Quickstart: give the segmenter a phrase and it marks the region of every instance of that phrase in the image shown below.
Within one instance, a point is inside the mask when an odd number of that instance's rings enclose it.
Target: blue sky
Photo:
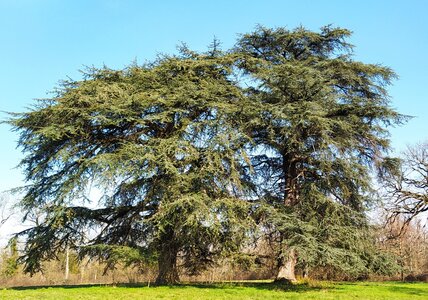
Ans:
[[[428,1],[370,1],[358,0],[290,1],[258,0],[174,1],[78,0],[70,1],[38,0],[0,0],[0,111],[22,112],[33,103],[33,99],[47,97],[47,92],[53,89],[58,81],[68,76],[79,80],[79,69],[86,65],[100,66],[104,64],[113,68],[121,68],[136,60],[140,62],[153,59],[157,53],[174,53],[178,43],[185,42],[193,49],[204,50],[215,36],[222,41],[224,48],[232,46],[238,34],[251,31],[258,23],[269,27],[284,26],[291,28],[302,25],[314,31],[327,23],[346,28],[355,32],[350,40],[355,46],[355,59],[368,63],[379,63],[390,67],[396,71],[400,77],[389,90],[391,95],[392,106],[402,113],[415,116],[406,126],[391,130],[392,145],[397,152],[409,144],[427,139],[428,121],[428,41]],[[0,125],[1,146],[0,151],[0,191],[23,184],[20,170],[14,169],[23,155],[16,148],[17,135],[6,125]],[[5,114],[0,113],[0,119],[6,118]]]

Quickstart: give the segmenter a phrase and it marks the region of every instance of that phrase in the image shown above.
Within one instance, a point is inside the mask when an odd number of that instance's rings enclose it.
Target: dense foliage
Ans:
[[[41,208],[44,220],[36,226],[23,232],[27,237],[25,262],[27,272],[40,271],[41,260],[50,258],[67,245],[82,247],[84,253],[96,253],[97,245],[104,256],[115,253],[106,251],[105,245],[130,247],[139,251],[143,258],[159,259],[159,282],[179,280],[176,266],[178,253],[187,272],[195,273],[211,264],[214,258],[225,251],[236,249],[248,228],[248,211],[246,202],[236,200],[243,189],[240,179],[240,169],[245,152],[241,149],[247,138],[233,127],[242,96],[240,89],[229,80],[230,62],[226,57],[217,58],[215,52],[199,56],[183,48],[183,57],[162,57],[155,63],[144,66],[131,66],[125,70],[93,69],[86,73],[83,82],[65,81],[55,98],[41,101],[33,111],[17,115],[11,123],[22,132],[20,142],[28,156],[22,161],[30,185],[25,188],[26,193],[21,203],[25,210]],[[104,192],[96,205],[87,201],[89,187],[94,185]],[[89,228],[95,229],[92,236],[87,234]]]
[[[371,192],[369,171],[388,148],[387,126],[400,122],[403,117],[390,107],[386,87],[395,76],[389,68],[353,61],[350,46],[346,41],[351,32],[338,28],[324,27],[319,34],[300,28],[292,31],[259,27],[255,32],[241,36],[234,49],[226,53],[219,51],[216,41],[207,53],[196,53],[183,46],[180,56],[165,56],[143,66],[134,65],[118,71],[105,68],[87,70],[82,81],[64,81],[54,98],[42,100],[29,112],[14,114],[9,122],[21,135],[19,144],[27,155],[21,163],[28,181],[21,204],[25,211],[39,210],[40,218],[35,226],[21,233],[27,240],[24,258],[26,272],[40,271],[42,260],[54,258],[57,252],[69,247],[113,263],[116,257],[128,257],[130,263],[149,263],[157,260],[159,268],[158,283],[178,282],[180,270],[193,275],[208,267],[225,254],[240,252],[247,238],[260,236],[268,240],[276,255],[279,279],[294,280],[295,266],[306,269],[312,266],[327,265],[355,276],[382,269],[382,257],[377,259],[365,213]],[[90,200],[93,185],[103,193],[98,201]]]
[[[243,35],[234,50],[240,54],[239,64],[247,81],[254,83],[246,91],[247,96],[256,107],[250,130],[257,148],[251,153],[259,199],[271,206],[275,211],[269,211],[265,220],[269,231],[273,232],[279,246],[278,251],[279,277],[294,280],[294,268],[297,252],[302,264],[326,264],[356,274],[368,271],[374,252],[368,253],[370,241],[368,226],[364,213],[371,200],[370,168],[380,161],[389,144],[386,126],[399,123],[405,118],[388,106],[389,98],[385,88],[396,75],[388,68],[378,65],[360,63],[352,59],[352,47],[346,40],[350,34],[348,30],[329,27],[322,28],[320,34],[301,28],[291,31],[283,28],[273,29],[259,27],[255,32]]]

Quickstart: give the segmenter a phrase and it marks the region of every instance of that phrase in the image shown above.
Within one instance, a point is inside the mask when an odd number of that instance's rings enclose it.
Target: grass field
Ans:
[[[212,284],[208,285],[202,284],[186,284],[171,286],[154,287],[140,286],[72,286],[50,287],[28,287],[4,289],[0,290],[0,299],[104,299],[112,299],[116,300],[123,299],[129,300],[134,299],[259,299],[263,300],[272,299],[356,299],[360,300],[367,299],[386,299],[390,300],[403,299],[428,299],[428,283],[370,282],[346,283],[328,283],[324,282],[287,286],[264,282],[246,282],[244,283]]]

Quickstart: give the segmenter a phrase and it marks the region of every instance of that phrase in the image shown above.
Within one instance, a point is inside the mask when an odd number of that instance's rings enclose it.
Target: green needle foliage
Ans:
[[[367,271],[368,260],[373,258],[366,253],[370,249],[369,232],[364,212],[371,199],[370,168],[380,162],[389,145],[387,126],[401,123],[405,118],[390,107],[386,87],[396,75],[387,67],[354,61],[351,55],[352,47],[346,40],[351,34],[348,30],[326,26],[318,34],[301,27],[291,31],[284,28],[270,29],[259,26],[255,32],[241,36],[234,51],[241,55],[238,64],[246,81],[251,83],[245,93],[252,103],[254,113],[247,129],[257,147],[252,153],[252,165],[255,170],[255,179],[259,200],[271,207],[263,220],[265,228],[278,244],[278,267],[289,265],[286,275],[279,273],[277,278],[294,279],[294,265],[299,257],[300,263],[312,265],[329,265],[354,274]]]
[[[195,274],[207,268],[224,255],[239,252],[247,237],[254,236],[255,220],[261,233],[274,246],[280,278],[293,280],[295,267],[331,266],[355,277],[373,270],[384,270],[386,259],[375,255],[365,211],[371,200],[370,169],[381,161],[389,146],[387,126],[401,123],[405,118],[390,107],[386,88],[396,76],[390,68],[353,61],[351,54],[352,46],[345,41],[351,34],[345,29],[325,27],[318,34],[299,27],[292,31],[259,27],[255,32],[242,35],[234,49],[226,53],[220,51],[216,41],[207,53],[196,53],[183,46],[179,56],[165,56],[143,66],[133,65],[123,70],[89,68],[81,81],[65,80],[53,98],[41,100],[31,111],[13,115],[8,122],[20,133],[19,144],[26,155],[21,164],[28,181],[21,204],[25,211],[40,211],[36,226],[20,233],[28,238],[24,256],[25,270],[32,273],[41,270],[41,261],[55,258],[56,253],[70,246],[85,255],[99,256],[112,266],[121,259],[126,264],[143,264],[157,262],[159,268],[158,283],[176,283],[180,272]],[[95,186],[104,193],[97,203],[88,199],[90,186]]]
[[[244,189],[240,177],[245,155],[242,145],[249,139],[237,130],[239,120],[235,116],[243,102],[241,90],[230,80],[233,60],[220,54],[216,49],[206,54],[197,54],[183,47],[181,57],[160,57],[156,62],[142,66],[131,66],[125,70],[89,69],[84,75],[84,81],[65,81],[54,98],[43,100],[31,111],[14,115],[10,122],[21,135],[19,142],[27,156],[22,162],[29,185],[24,188],[25,195],[21,203],[25,210],[41,209],[41,223],[21,233],[27,237],[24,260],[25,270],[32,273],[41,270],[41,261],[53,258],[68,245],[79,248],[81,254],[97,255],[111,262],[113,257],[120,257],[117,252],[137,249],[143,262],[158,259],[159,271],[158,283],[173,283],[178,281],[178,262],[188,274],[196,274],[212,264],[216,258],[228,252],[237,250],[249,227],[248,204],[239,198]],[[88,187],[94,185],[105,192],[97,204],[87,202]]]

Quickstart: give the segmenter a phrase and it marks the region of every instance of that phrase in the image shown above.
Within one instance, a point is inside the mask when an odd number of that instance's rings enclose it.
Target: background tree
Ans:
[[[14,238],[10,240],[10,241],[4,252],[2,253],[0,274],[5,278],[10,278],[14,276],[18,271],[18,259],[19,255],[18,250],[17,239]]]
[[[13,204],[10,199],[9,194],[6,192],[1,192],[0,195],[0,228],[15,214]]]
[[[233,60],[220,54],[216,45],[206,54],[197,54],[183,47],[180,57],[161,57],[156,62],[140,66],[131,66],[123,70],[99,69],[91,68],[85,73],[82,81],[64,81],[53,98],[40,100],[31,111],[13,115],[9,122],[20,135],[19,143],[26,155],[22,162],[28,185],[23,188],[24,196],[20,204],[26,212],[38,207],[44,213],[39,224],[19,234],[27,239],[24,259],[26,271],[32,273],[41,270],[41,261],[55,258],[57,253],[69,247],[83,254],[98,256],[107,260],[118,253],[133,253],[139,263],[156,260],[159,268],[157,283],[176,283],[179,279],[179,271],[195,274],[213,264],[216,258],[229,251],[237,250],[248,229],[249,218],[247,204],[239,199],[244,187],[241,183],[240,170],[245,155],[241,145],[247,143],[247,138],[238,131],[235,116],[242,104],[242,92],[230,78]],[[97,203],[88,199],[90,186],[96,186],[104,194]]]
[[[384,197],[387,203],[387,209],[389,212],[392,223],[396,217],[400,218],[404,217],[404,226],[410,222],[415,217],[428,211],[428,142],[424,142],[413,146],[409,146],[400,159],[386,159],[383,163],[383,171],[381,175],[382,182],[381,183],[384,190]]]
[[[396,75],[387,67],[355,61],[351,57],[352,47],[346,40],[352,32],[342,28],[323,27],[318,34],[301,27],[291,31],[284,28],[270,29],[259,26],[254,32],[242,35],[234,51],[241,56],[238,66],[242,70],[244,82],[249,82],[246,92],[252,103],[247,130],[257,146],[252,153],[252,165],[255,170],[253,179],[257,188],[255,192],[268,207],[259,216],[262,226],[278,245],[278,280],[283,279],[294,281],[296,263],[326,264],[347,271],[354,269],[356,273],[365,273],[369,266],[367,251],[373,243],[369,239],[367,221],[364,214],[371,190],[369,170],[382,156],[389,146],[387,126],[401,122],[404,118],[390,107],[386,87]]]
[[[401,280],[414,280],[420,278],[420,280],[427,280],[428,264],[428,257],[426,254],[428,251],[428,233],[423,223],[419,219],[409,223],[405,217],[401,216],[397,216],[394,221],[390,218],[381,222],[377,229],[377,244],[379,248],[394,255],[400,267],[399,270]]]

